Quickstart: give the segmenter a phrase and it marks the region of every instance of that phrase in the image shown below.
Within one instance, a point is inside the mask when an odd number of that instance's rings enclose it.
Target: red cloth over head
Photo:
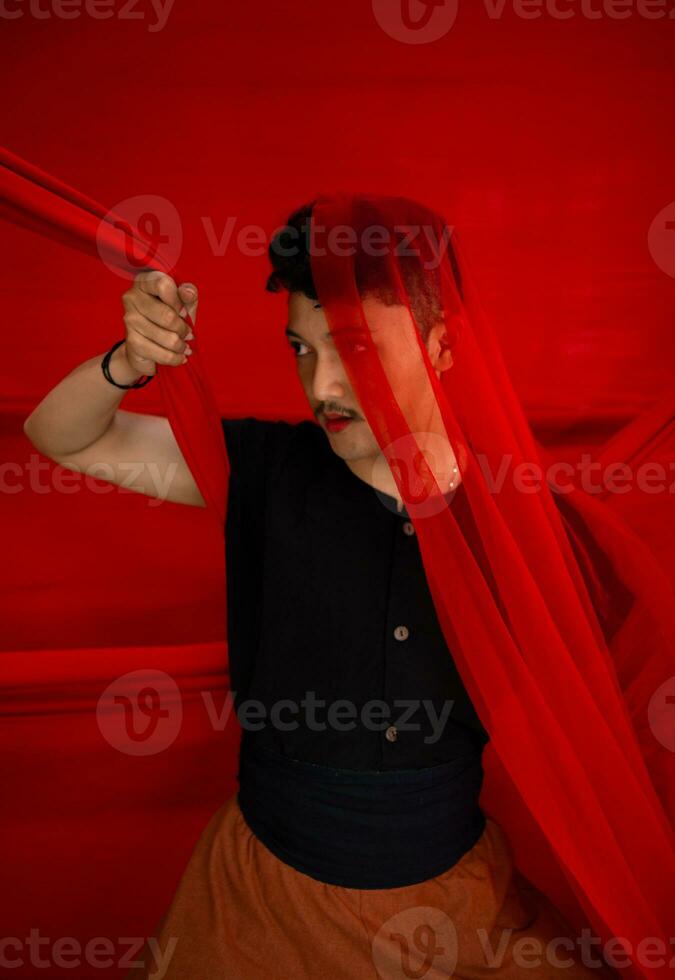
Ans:
[[[571,483],[552,485],[506,370],[496,339],[481,308],[456,232],[434,211],[406,198],[336,193],[323,195],[314,204],[307,232],[313,282],[349,380],[415,526],[429,584],[443,633],[491,741],[486,758],[486,796],[493,816],[519,846],[522,867],[579,926],[589,923],[601,938],[624,937],[633,953],[646,937],[663,941],[666,965],[658,969],[633,960],[635,974],[666,975],[675,904],[675,853],[672,818],[675,757],[648,722],[650,699],[675,672],[673,598],[668,582],[647,549],[604,505]],[[495,597],[445,498],[457,466],[497,590]],[[422,335],[434,327],[453,363],[438,375],[433,367]],[[538,465],[542,476],[537,492],[523,490],[513,472],[522,463]],[[564,504],[558,509],[551,493],[565,490]]]

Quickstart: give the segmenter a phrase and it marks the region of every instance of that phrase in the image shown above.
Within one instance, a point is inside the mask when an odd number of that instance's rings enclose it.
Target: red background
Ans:
[[[439,209],[459,231],[535,433],[557,457],[575,459],[653,412],[654,441],[636,435],[635,458],[669,461],[673,450],[666,397],[673,378],[672,318],[675,295],[675,247],[666,237],[654,255],[647,240],[654,219],[674,200],[675,18],[584,16],[577,2],[571,19],[518,17],[510,5],[494,20],[481,3],[465,2],[450,33],[433,43],[414,45],[390,38],[378,25],[369,2],[225,4],[176,0],[163,30],[149,30],[157,19],[148,2],[132,8],[141,17],[96,20],[85,13],[66,21],[44,0],[38,16],[17,0],[5,8],[22,13],[3,22],[4,142],[10,149],[111,207],[135,195],[161,195],[178,209],[183,237],[180,265],[201,288],[197,327],[222,414],[297,419],[309,415],[283,336],[284,299],[264,293],[267,258],[245,255],[233,240],[223,255],[213,254],[204,221],[220,235],[228,219],[273,231],[292,209],[324,189],[357,189],[409,195]],[[80,362],[106,351],[123,333],[121,294],[128,285],[100,262],[8,225],[0,225],[5,348],[0,363],[0,458],[3,465],[1,611],[3,784],[7,789],[3,863],[8,876],[0,903],[3,934],[77,938],[147,936],[163,912],[201,828],[234,788],[236,728],[213,731],[198,692],[210,689],[221,703],[225,686],[223,549],[204,513],[70,475],[39,457],[23,435],[21,423],[47,391]],[[120,752],[102,738],[94,709],[104,687],[117,676],[147,666],[167,671],[184,693],[182,728],[172,747],[143,759]],[[675,549],[667,517],[668,493],[645,500],[634,495],[611,499],[671,568]],[[152,383],[123,401],[126,410],[162,411]],[[26,970],[13,975],[63,976],[67,969]],[[39,487],[26,466],[43,461]]]

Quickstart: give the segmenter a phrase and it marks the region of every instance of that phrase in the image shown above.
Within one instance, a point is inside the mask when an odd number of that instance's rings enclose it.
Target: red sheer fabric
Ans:
[[[338,194],[322,196],[313,208],[310,251],[313,278],[337,348],[353,388],[416,527],[427,576],[443,632],[491,740],[488,779],[493,815],[512,837],[522,839],[523,820],[528,828],[527,862],[539,885],[580,924],[589,922],[601,938],[623,937],[633,951],[649,936],[667,945],[675,908],[675,857],[672,827],[673,753],[657,738],[648,716],[649,700],[673,673],[673,603],[669,585],[647,549],[600,503],[565,479],[565,520],[590,532],[605,560],[604,570],[596,570],[597,600],[622,613],[603,633],[581,573],[580,562],[593,562],[577,531],[570,546],[552,491],[543,465],[539,492],[523,489],[513,477],[518,464],[542,465],[538,450],[508,377],[498,346],[482,311],[457,238],[438,215],[407,199]],[[443,495],[449,489],[455,465],[461,475],[496,584],[492,594]],[[442,297],[437,317],[445,326],[453,365],[436,376],[419,330],[433,308],[434,291]],[[660,969],[634,960],[634,972],[655,975]],[[506,466],[507,474],[500,487],[491,485]]]
[[[624,937],[634,950],[645,939],[669,940],[675,903],[675,850],[673,846],[673,755],[655,735],[650,706],[655,691],[674,674],[672,593],[648,551],[601,502],[572,486],[561,515],[545,478],[540,493],[524,492],[507,477],[496,493],[490,481],[503,467],[541,459],[473,287],[455,233],[451,248],[443,220],[423,207],[402,199],[331,195],[320,198],[313,223],[326,236],[344,226],[361,243],[368,228],[385,228],[403,248],[347,248],[334,242],[312,255],[312,271],[333,337],[355,392],[414,522],[439,621],[464,681],[492,738],[486,754],[486,798],[490,813],[513,839],[522,869],[580,926],[589,922],[602,938]],[[102,247],[124,268],[130,267],[125,243],[143,240],[134,229],[118,227],[106,209],[3,150],[0,183],[3,216],[94,254]],[[194,355],[180,373],[157,367],[167,417],[209,508],[222,526],[226,510],[228,467],[219,416],[196,341]],[[457,465],[486,553],[497,591],[491,591],[443,496]],[[419,289],[432,307],[436,288],[454,364],[437,378],[417,328]],[[590,597],[580,565],[594,567],[586,529],[607,561],[595,575],[596,593]],[[593,611],[604,603],[620,612],[612,628]],[[668,967],[651,967],[634,961],[634,975],[664,975]],[[388,302],[365,308],[361,298],[377,289]],[[177,274],[156,257],[146,265]],[[573,529],[574,548],[568,541],[562,519]]]
[[[11,221],[100,257],[133,276],[142,270],[140,262],[134,258],[136,246],[140,248],[144,268],[167,272],[181,282],[177,269],[169,267],[155,247],[123,218],[0,146],[0,214]],[[191,344],[194,353],[182,371],[170,370],[158,364],[156,372],[166,413],[181,450],[200,489],[210,513],[223,525],[225,520],[228,473],[228,464],[219,412],[200,353],[197,334]]]

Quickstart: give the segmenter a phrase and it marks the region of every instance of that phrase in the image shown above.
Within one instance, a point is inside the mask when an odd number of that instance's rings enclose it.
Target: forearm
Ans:
[[[76,452],[85,448],[102,436],[111,423],[126,391],[111,384],[106,380],[101,369],[101,362],[104,354],[100,354],[80,364],[52,389],[37,406],[24,423],[24,431],[35,447],[50,457]],[[111,376],[120,384],[132,384],[142,376],[128,363],[123,343],[113,354],[109,364]]]

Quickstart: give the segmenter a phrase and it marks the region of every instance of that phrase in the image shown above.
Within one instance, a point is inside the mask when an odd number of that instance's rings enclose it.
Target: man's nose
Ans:
[[[345,394],[344,372],[336,356],[328,356],[324,357],[318,356],[312,381],[314,398],[319,402],[343,398]]]

